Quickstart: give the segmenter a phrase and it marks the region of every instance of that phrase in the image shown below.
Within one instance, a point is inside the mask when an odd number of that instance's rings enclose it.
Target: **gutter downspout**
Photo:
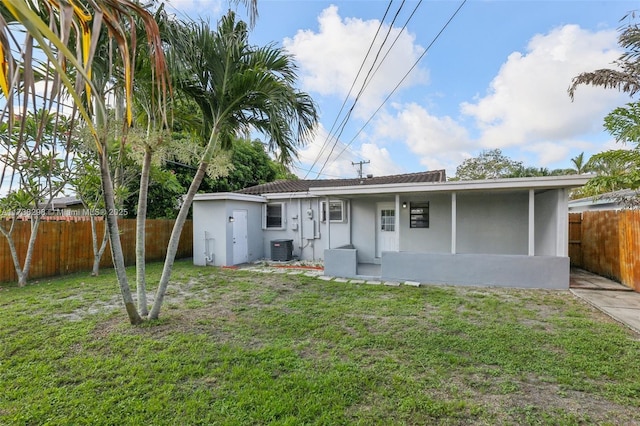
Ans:
[[[303,260],[303,248],[304,250],[303,241],[303,227],[302,206],[302,200],[298,198],[298,236],[299,244],[300,256],[300,260]]]

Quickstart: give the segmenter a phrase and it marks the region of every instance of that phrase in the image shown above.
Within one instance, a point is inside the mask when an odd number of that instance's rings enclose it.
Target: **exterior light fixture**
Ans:
[[[228,221],[230,222],[234,222],[234,218],[233,216],[229,216]]]
[[[407,208],[407,203],[405,202],[402,203],[402,208],[405,209]]]

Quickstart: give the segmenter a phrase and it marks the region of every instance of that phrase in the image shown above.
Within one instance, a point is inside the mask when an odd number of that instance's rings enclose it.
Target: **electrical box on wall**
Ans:
[[[316,230],[316,221],[314,220],[303,220],[303,237],[309,240],[315,238]]]

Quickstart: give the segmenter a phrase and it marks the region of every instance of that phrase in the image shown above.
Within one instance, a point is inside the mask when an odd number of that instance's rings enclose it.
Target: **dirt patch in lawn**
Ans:
[[[124,311],[118,298],[96,303],[66,319],[73,320],[101,311],[108,312],[122,308],[122,315],[111,316],[94,330],[96,339],[104,339],[113,333],[142,335],[157,339],[169,339],[175,335],[197,334],[216,344],[231,344],[248,351],[274,346],[293,349],[303,363],[313,364],[318,371],[331,370],[336,362],[371,374],[360,386],[367,389],[348,411],[357,419],[366,418],[366,412],[376,413],[375,401],[393,406],[394,391],[404,396],[403,387],[394,382],[394,377],[409,382],[415,389],[405,391],[421,393],[434,401],[455,402],[467,407],[460,417],[446,418],[445,424],[489,423],[494,424],[639,424],[640,418],[636,408],[640,399],[605,397],[609,379],[598,376],[583,380],[586,390],[570,380],[567,386],[557,377],[541,377],[531,372],[537,369],[523,364],[521,373],[504,372],[490,362],[473,369],[463,363],[458,367],[454,358],[469,350],[435,346],[450,339],[462,341],[477,327],[490,328],[491,324],[513,323],[515,332],[531,330],[552,335],[569,333],[562,322],[581,315],[590,321],[612,323],[609,318],[575,300],[569,292],[537,290],[484,289],[459,287],[408,288],[374,287],[326,282],[293,275],[252,273],[244,271],[221,271],[213,276],[202,275],[169,286],[160,320],[137,327],[125,326]],[[453,330],[449,336],[446,321],[470,325],[469,329]],[[395,418],[401,422],[435,419],[408,413],[406,418]],[[557,369],[562,369],[563,349],[552,347],[558,357]],[[392,304],[407,300],[407,313]],[[433,375],[442,374],[440,386],[433,386]],[[440,339],[431,344],[429,339],[436,335]],[[413,355],[424,352],[424,361]],[[318,327],[308,327],[313,322],[319,323]],[[496,340],[498,346],[506,343]],[[370,305],[364,302],[371,297]]]

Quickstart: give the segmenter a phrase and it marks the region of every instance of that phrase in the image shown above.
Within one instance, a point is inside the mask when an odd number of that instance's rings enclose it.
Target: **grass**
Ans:
[[[178,261],[160,320],[135,327],[128,325],[112,271],[95,278],[80,275],[38,282],[23,288],[4,285],[0,293],[0,425],[125,425],[354,424],[533,425],[632,424],[640,422],[640,348],[639,337],[563,291],[490,289],[437,286],[414,288],[331,283],[299,275],[275,275],[197,267]],[[152,282],[159,277],[160,264],[147,268]]]

